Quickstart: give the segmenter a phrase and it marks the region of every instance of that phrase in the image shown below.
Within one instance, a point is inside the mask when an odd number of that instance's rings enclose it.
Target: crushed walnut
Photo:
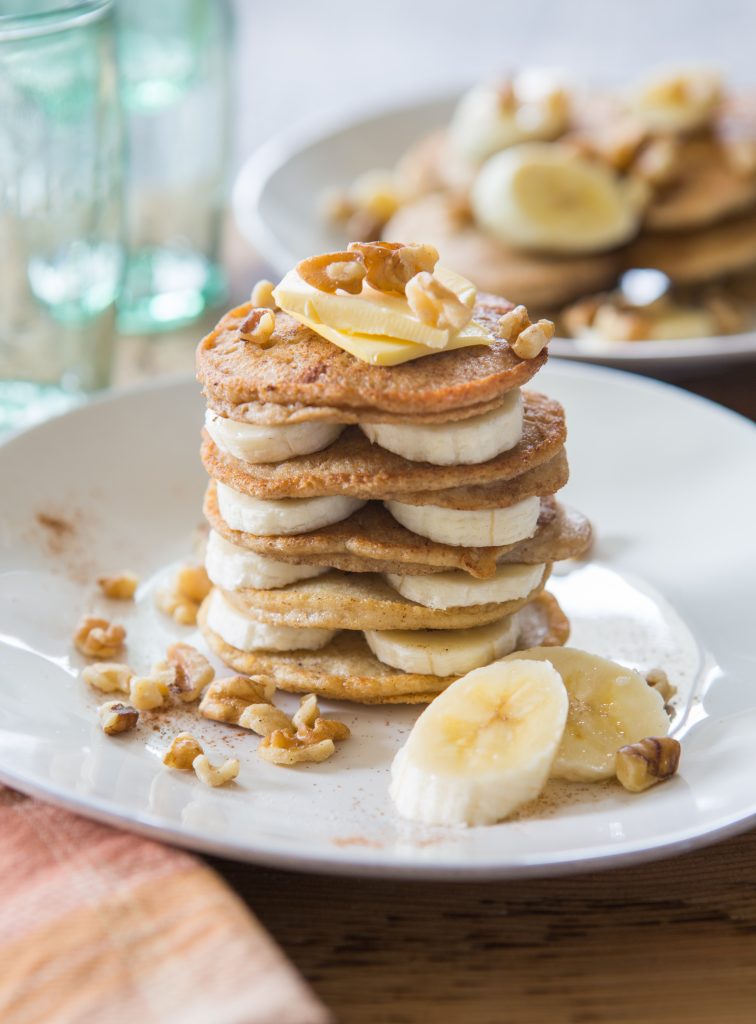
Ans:
[[[288,715],[282,710],[269,703],[249,704],[240,714],[237,724],[242,727],[250,730],[261,736],[267,736],[279,729],[291,729],[291,721]]]
[[[498,324],[499,334],[507,342],[518,357],[527,360],[536,358],[547,346],[554,336],[555,330],[554,323],[544,318],[532,324],[526,306],[518,305],[512,310],[500,317]]]
[[[103,731],[108,735],[117,735],[135,729],[139,718],[139,713],[136,708],[118,701],[110,701],[101,705],[98,709],[99,722]]]
[[[245,709],[251,705],[269,704],[274,691],[274,684],[250,679],[241,674],[213,681],[205,693],[199,706],[200,714],[212,720],[234,724],[239,724],[240,717]]]
[[[214,670],[206,657],[194,647],[185,643],[174,643],[167,649],[165,661],[160,663],[159,668],[168,670],[173,669],[173,680],[169,685],[170,691],[186,704],[199,699],[202,689],[214,679]]]
[[[275,310],[277,307],[273,294],[275,286],[269,279],[262,279],[255,284],[250,295],[250,300],[253,307],[257,308]]]
[[[154,667],[151,674],[147,676],[134,676],[130,681],[130,699],[132,704],[141,711],[150,711],[163,706],[170,692],[170,688],[175,678],[175,671],[172,667],[166,668],[160,665]]]
[[[178,623],[184,625],[195,625],[199,606],[210,591],[212,585],[203,566],[199,565],[184,565],[178,569],[169,585],[157,591],[155,601],[159,610],[169,615]]]
[[[182,771],[192,770],[194,760],[204,753],[203,747],[191,733],[183,732],[175,736],[163,757],[163,762],[167,767]]]
[[[666,707],[677,692],[677,688],[670,683],[668,676],[665,670],[659,667],[651,669],[645,676],[647,684],[661,694]]]
[[[681,146],[678,140],[673,137],[668,136],[653,138],[639,150],[632,167],[632,174],[648,184],[656,188],[670,184],[678,178],[684,169]]]
[[[429,272],[419,272],[407,282],[405,290],[409,306],[421,322],[438,329],[460,331],[472,320],[472,309],[462,301],[455,292],[448,288]]]
[[[407,283],[421,272],[433,273],[439,258],[438,252],[433,246],[422,244],[407,244],[376,241],[374,242],[351,242],[348,247],[349,251],[358,253],[364,262],[366,270],[366,281],[373,288],[383,293],[405,295]]]
[[[296,271],[303,280],[318,290],[331,293],[341,290],[357,295],[361,291],[366,273],[365,265],[359,255],[349,251],[342,251],[316,255],[301,261],[296,267]]]
[[[335,751],[335,741],[347,740],[351,734],[345,723],[320,717],[316,694],[306,694],[300,700],[300,707],[294,715],[288,727],[278,728],[265,735],[258,747],[258,754],[262,759],[275,764],[289,766],[297,763],[326,761]]]
[[[239,337],[244,341],[251,342],[265,347],[269,342],[275,329],[275,317],[273,311],[268,308],[252,308],[239,327]]]
[[[237,778],[240,768],[238,759],[228,759],[219,767],[213,766],[205,754],[200,754],[194,758],[192,766],[197,777],[206,785],[213,787],[221,786]]]
[[[79,652],[88,657],[105,660],[111,659],[122,649],[127,632],[123,626],[116,624],[112,624],[106,619],[94,616],[84,616],[79,623],[73,637],[74,644]]]
[[[680,759],[681,747],[678,741],[670,737],[648,737],[638,742],[622,747],[617,753],[616,776],[624,788],[632,792],[641,792],[659,782],[668,779],[677,771]]]
[[[132,572],[126,571],[116,575],[100,577],[97,581],[98,586],[105,597],[118,600],[131,600],[134,596],[139,583],[139,578]]]
[[[103,692],[116,692],[129,693],[129,687],[130,681],[134,674],[133,670],[128,665],[114,662],[100,662],[85,667],[82,672],[82,679],[89,685]]]

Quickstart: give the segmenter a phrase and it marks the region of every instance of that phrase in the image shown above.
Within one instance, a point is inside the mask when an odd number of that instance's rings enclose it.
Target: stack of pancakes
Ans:
[[[537,393],[519,391],[546,361],[545,352],[531,360],[520,360],[505,341],[439,353],[390,367],[367,365],[276,309],[275,330],[266,347],[241,339],[239,329],[251,306],[231,310],[199,345],[197,369],[209,407],[201,456],[210,478],[204,509],[211,528],[206,566],[214,587],[200,610],[199,624],[210,647],[235,671],[273,682],[281,689],[369,703],[426,702],[466,671],[518,648],[565,642],[569,626],[555,599],[544,590],[553,561],[583,554],[590,542],[590,525],[582,516],[561,506],[553,496],[567,481],[564,414],[559,404]],[[376,443],[406,450],[417,438],[472,430],[491,439],[490,423],[503,424],[502,451],[477,463],[468,450],[463,465],[412,460]],[[474,320],[491,326],[513,306],[504,300],[479,295]],[[508,586],[507,600],[496,598]],[[404,651],[398,659],[385,651]]]

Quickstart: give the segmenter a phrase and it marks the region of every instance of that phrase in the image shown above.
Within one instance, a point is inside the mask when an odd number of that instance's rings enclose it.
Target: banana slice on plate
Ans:
[[[486,625],[463,629],[439,630],[366,630],[364,635],[369,647],[380,661],[387,665],[411,673],[435,675],[441,677],[460,675],[484,665],[513,651],[517,643],[519,631],[516,615],[511,615]]]
[[[472,510],[456,509],[430,505],[412,505],[393,500],[385,501],[385,506],[394,518],[409,530],[436,542],[453,546],[480,547],[509,545],[533,536],[537,528],[540,511],[540,498],[534,495],[508,507]]]
[[[441,609],[458,608],[514,600],[525,597],[540,583],[546,568],[545,564],[531,565],[507,564],[499,567],[494,576],[486,580],[473,579],[467,572],[459,570],[448,571],[425,576],[411,576],[387,574],[386,579],[400,594],[408,599],[431,609]]]
[[[670,726],[662,697],[639,673],[608,660],[576,649],[549,647],[518,652],[515,658],[550,663],[561,676],[569,697],[569,713],[562,741],[553,764],[551,774],[553,778],[585,782],[605,780],[615,776],[616,754],[620,747],[635,743],[646,737],[664,737]]]
[[[490,158],[477,175],[471,194],[473,210],[479,224],[506,245],[557,254],[593,253],[612,249],[633,237],[639,228],[643,198],[636,184],[624,180],[607,164],[582,157],[561,144],[529,143],[508,149]]]
[[[206,412],[205,426],[208,433],[219,449],[242,461],[255,464],[276,462],[322,450],[330,445],[344,429],[343,425],[317,422],[309,422],[279,426],[259,425],[236,421],[222,416],[208,408]]]
[[[224,590],[233,591],[249,588],[256,589],[278,589],[299,580],[316,577],[328,571],[327,567],[289,564],[272,559],[231,543],[212,529],[208,537],[205,555],[205,568],[212,583]]]
[[[723,89],[721,76],[714,70],[702,67],[667,69],[650,75],[636,86],[628,95],[628,105],[637,118],[651,131],[677,133],[690,131],[704,127],[711,121],[722,101]]]
[[[568,711],[567,695],[559,674],[546,662],[509,660],[480,668],[450,685],[419,717],[408,738],[393,761],[390,794],[400,816],[431,825],[485,825],[501,820],[541,792],[548,778],[551,765],[561,740]]]
[[[508,394],[500,407],[482,415],[451,423],[420,425],[404,425],[369,423],[361,424],[360,428],[370,441],[411,461],[419,461],[439,465],[467,465],[485,462],[517,445],[521,438],[523,426],[523,404],[520,390],[516,389]]]
[[[216,588],[210,595],[207,610],[207,626],[227,644],[241,651],[248,652],[260,650],[275,651],[305,650],[317,650],[327,645],[338,631],[314,627],[303,627],[275,626],[255,621],[235,605],[231,597]]]
[[[364,505],[365,501],[341,495],[305,498],[266,500],[256,498],[236,491],[216,480],[218,506],[222,518],[231,529],[262,536],[292,535],[306,533],[343,520]]]

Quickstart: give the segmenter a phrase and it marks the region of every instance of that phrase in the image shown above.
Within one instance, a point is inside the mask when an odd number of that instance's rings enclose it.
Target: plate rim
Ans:
[[[282,167],[309,147],[375,121],[455,102],[463,92],[458,88],[430,90],[411,101],[366,104],[362,109],[338,116],[326,115],[293,124],[267,139],[243,162],[235,177],[231,192],[231,205],[236,226],[242,235],[278,273],[285,273],[293,264],[294,258],[262,215],[260,201],[265,188]],[[632,367],[643,364],[660,367],[667,365],[683,367],[724,357],[734,362],[756,358],[756,328],[736,334],[669,340],[662,339],[610,342],[591,352],[580,348],[578,339],[557,337],[558,349],[554,355],[574,362],[598,364],[604,360]]]
[[[706,846],[750,829],[756,821],[756,804],[744,814],[725,814],[714,827],[701,831],[696,826],[680,829],[665,841],[648,846],[648,840],[637,841],[619,852],[611,847],[595,847],[584,856],[567,855],[567,859],[544,860],[540,854],[538,863],[495,864],[487,861],[462,865],[439,864],[400,856],[396,862],[382,860],[371,851],[352,851],[349,857],[281,851],[267,842],[263,848],[227,839],[214,839],[191,828],[174,826],[156,821],[150,813],[119,811],[110,798],[80,794],[53,781],[41,783],[32,776],[0,762],[0,781],[26,794],[100,822],[196,852],[288,870],[298,870],[322,874],[436,881],[478,881],[524,877],[555,877],[648,862]],[[671,389],[681,400],[694,407],[709,407],[709,412],[725,420],[742,422],[756,434],[756,425],[745,416],[704,397],[668,383],[601,366],[568,363],[558,359],[552,370],[569,378],[611,378],[642,392],[648,389],[661,394]],[[1,440],[0,452],[15,445],[21,438],[43,431],[63,417],[75,418],[94,408],[113,402],[125,401],[147,391],[188,391],[192,387],[200,391],[191,375],[179,374],[102,392],[85,403]]]

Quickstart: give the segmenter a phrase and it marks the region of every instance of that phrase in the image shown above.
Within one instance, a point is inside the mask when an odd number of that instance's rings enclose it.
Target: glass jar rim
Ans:
[[[50,6],[34,13],[0,14],[0,43],[7,41],[47,34],[80,26],[100,18],[113,6],[115,0],[80,0],[74,3],[50,0]]]

